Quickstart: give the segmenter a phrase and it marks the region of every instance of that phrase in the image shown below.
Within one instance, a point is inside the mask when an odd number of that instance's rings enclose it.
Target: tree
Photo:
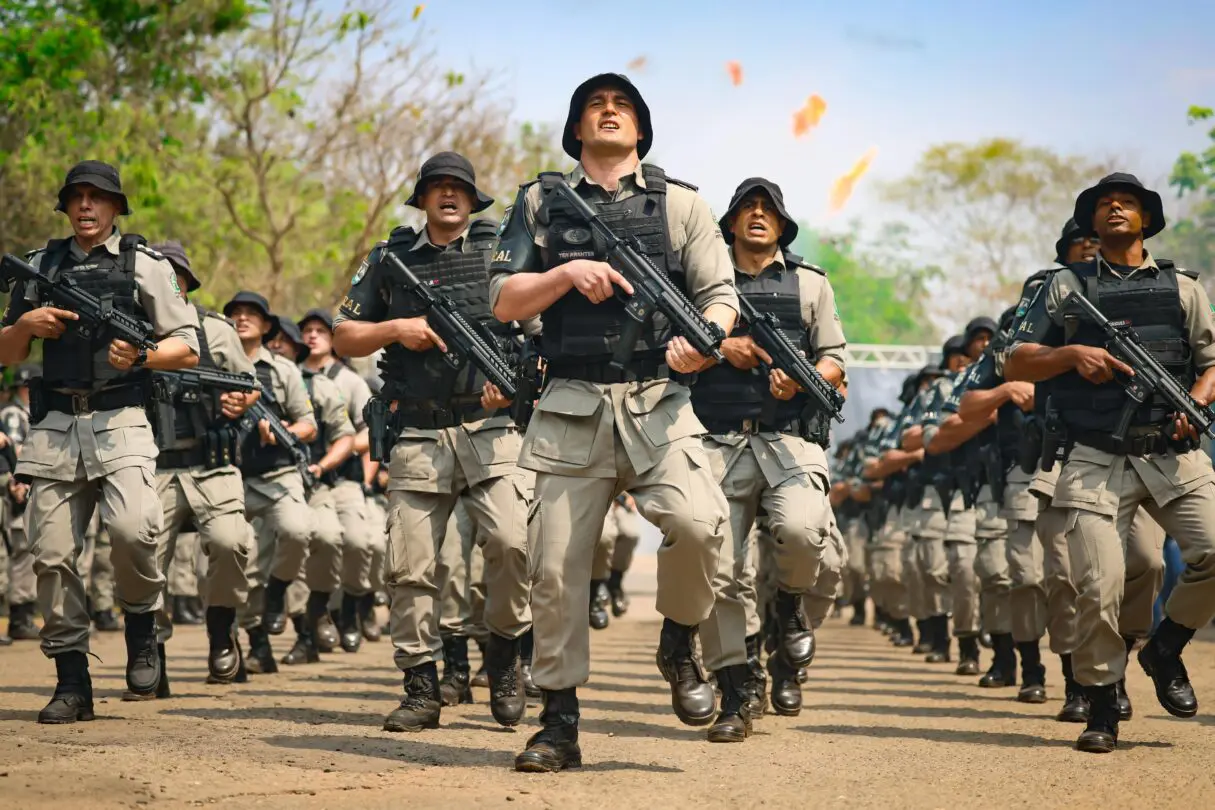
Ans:
[[[1181,204],[1180,216],[1152,241],[1158,242],[1153,251],[1172,259],[1182,266],[1198,271],[1209,292],[1215,290],[1215,127],[1207,132],[1210,144],[1202,154],[1186,152],[1177,159],[1169,179],[1169,184],[1176,192]],[[1191,124],[1215,119],[1215,110],[1194,106],[1189,109],[1188,118]]]

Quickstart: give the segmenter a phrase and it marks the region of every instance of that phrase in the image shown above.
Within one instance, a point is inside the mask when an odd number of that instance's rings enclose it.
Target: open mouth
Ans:
[[[747,228],[748,234],[764,236],[768,231],[766,224],[760,221],[756,221],[749,224]]]
[[[77,219],[77,223],[84,228],[96,227],[98,223],[96,218],[87,216],[82,216]]]
[[[448,212],[458,212],[458,207],[454,201],[446,201],[441,203],[439,207],[441,211]]]
[[[599,128],[602,131],[619,131],[619,124],[614,120],[606,120],[600,123]]]

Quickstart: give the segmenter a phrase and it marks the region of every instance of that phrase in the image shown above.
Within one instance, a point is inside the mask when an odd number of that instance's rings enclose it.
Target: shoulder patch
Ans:
[[[351,282],[352,286],[357,286],[365,276],[370,266],[370,258],[371,254],[369,253],[367,257],[365,257],[353,276]]]
[[[506,207],[502,218],[498,226],[496,234],[499,238],[503,234],[509,224],[513,210],[515,206],[513,204]]]

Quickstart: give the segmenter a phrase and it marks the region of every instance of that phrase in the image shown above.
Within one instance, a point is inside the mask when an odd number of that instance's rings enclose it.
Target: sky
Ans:
[[[562,125],[572,89],[585,78],[602,71],[628,72],[653,113],[653,150],[647,158],[674,176],[697,185],[717,214],[723,211],[736,184],[747,176],[764,175],[781,184],[791,214],[818,227],[843,229],[851,218],[881,219],[896,214],[878,200],[877,181],[893,181],[911,170],[929,145],[1004,135],[1067,153],[1115,156],[1150,185],[1162,186],[1179,152],[1204,148],[1204,129],[1186,124],[1185,113],[1190,104],[1215,105],[1215,1],[1014,2],[735,2],[650,2],[589,0],[486,2],[438,0],[426,3],[418,19],[443,66],[470,74],[488,74],[519,120]],[[831,215],[828,204],[830,185],[872,147],[877,158],[842,213]],[[791,116],[815,92],[828,103],[820,124],[808,137],[794,139]],[[742,64],[743,83],[733,87],[724,64],[731,59]],[[625,64],[644,55],[645,67],[628,71]],[[415,4],[401,2],[407,16]]]

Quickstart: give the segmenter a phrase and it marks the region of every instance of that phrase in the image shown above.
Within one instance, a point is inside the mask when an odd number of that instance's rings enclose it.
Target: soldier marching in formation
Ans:
[[[1056,245],[1055,266],[1032,274],[1001,318],[975,317],[855,435],[831,438],[847,386],[846,341],[829,279],[790,250],[799,230],[776,181],[745,178],[718,220],[693,186],[642,160],[655,140],[649,108],[637,87],[621,74],[598,74],[573,90],[561,142],[576,168],[526,181],[500,223],[472,218],[492,205],[465,156],[443,151],[423,162],[407,204],[426,214],[421,228],[398,227],[366,257],[338,308],[287,319],[258,291],[239,291],[218,314],[187,302],[203,282],[182,245],[119,232],[130,206],[115,167],[89,160],[70,168],[57,199],[73,233],[2,267],[12,293],[0,327],[0,362],[13,367],[0,417],[0,601],[10,616],[0,647],[38,638],[58,677],[39,723],[91,721],[95,714],[88,660],[90,627],[125,632],[127,700],[170,698],[166,645],[175,623],[206,624],[208,684],[222,686],[360,648],[387,633],[404,692],[382,727],[408,733],[439,728],[443,707],[475,702],[474,687],[488,688],[492,718],[511,728],[538,702],[540,727],[515,758],[518,771],[556,771],[581,765],[579,688],[590,680],[590,634],[629,612],[625,581],[645,519],[659,529],[657,662],[677,717],[715,742],[744,742],[765,712],[798,715],[819,626],[835,606],[851,605],[851,624],[873,626],[930,664],[954,663],[956,675],[1038,705],[1052,697],[1042,638],[1060,659],[1059,721],[1085,724],[1077,749],[1109,753],[1133,711],[1124,682],[1133,651],[1170,715],[1193,718],[1199,707],[1181,655],[1195,631],[1215,616],[1215,472],[1203,444],[1215,421],[1215,315],[1195,276],[1144,247],[1166,225],[1159,196],[1129,174],[1112,174],[1081,193]],[[1187,568],[1154,628],[1166,531],[1180,544]],[[364,380],[345,358],[382,356],[375,380]],[[296,643],[278,660],[270,646],[291,619]],[[388,603],[390,620],[382,630],[375,608]],[[38,343],[43,364],[26,362]]]

